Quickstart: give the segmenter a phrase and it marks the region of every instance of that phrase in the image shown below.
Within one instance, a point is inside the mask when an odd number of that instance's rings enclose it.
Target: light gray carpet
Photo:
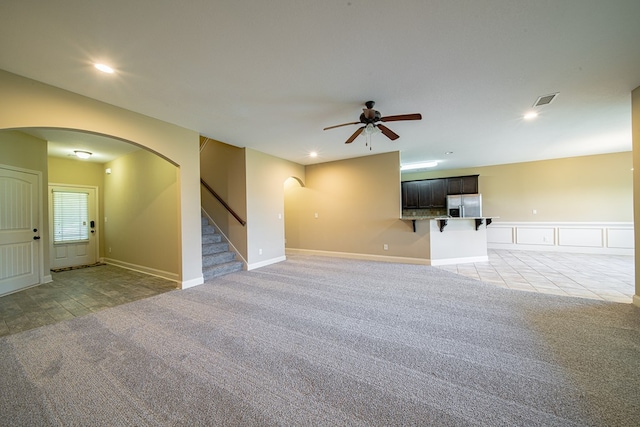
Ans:
[[[573,425],[617,426],[638,425],[640,414],[640,309],[634,306],[500,289],[435,268],[295,255],[287,261],[253,271],[235,273],[186,291],[175,291],[64,322],[0,339],[0,425],[119,425],[125,426],[229,425],[337,425],[538,426]]]

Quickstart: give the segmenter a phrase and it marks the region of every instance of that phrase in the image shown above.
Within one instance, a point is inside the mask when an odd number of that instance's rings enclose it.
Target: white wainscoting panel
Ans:
[[[609,228],[606,230],[607,234],[607,247],[612,248],[616,248],[633,249],[635,240],[633,227],[628,228]]]
[[[511,244],[515,243],[514,236],[514,228],[509,226],[500,226],[494,223],[492,225],[487,227],[487,239],[488,243]]]
[[[633,222],[622,223],[538,222],[502,222],[494,221],[487,229],[487,235],[488,249],[503,249],[545,251],[622,255],[634,255],[634,248],[635,240]]]
[[[558,227],[558,237],[559,235],[558,244],[561,246],[590,247],[604,247],[604,238],[603,240],[604,230],[601,228],[584,228],[562,227]]]
[[[522,226],[516,228],[516,243],[523,245],[542,245],[553,246],[555,242],[555,228],[551,227],[532,227]]]

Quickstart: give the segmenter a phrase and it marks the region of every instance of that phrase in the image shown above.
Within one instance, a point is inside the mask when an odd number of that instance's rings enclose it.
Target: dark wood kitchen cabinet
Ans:
[[[446,179],[435,179],[431,181],[432,207],[435,208],[446,208],[447,187],[447,183]]]
[[[406,182],[402,182],[402,203],[403,209],[418,209],[419,203],[419,193],[418,189],[420,181],[408,181]]]
[[[423,209],[446,208],[447,195],[460,194],[474,194],[478,193],[478,175],[456,177],[402,182],[402,209]]]
[[[468,176],[455,177],[447,178],[447,194],[451,195],[456,194],[474,194],[478,193],[478,175],[472,175]]]
[[[402,183],[403,209],[419,209],[442,208],[446,207],[446,179],[429,179],[431,180],[407,181]]]

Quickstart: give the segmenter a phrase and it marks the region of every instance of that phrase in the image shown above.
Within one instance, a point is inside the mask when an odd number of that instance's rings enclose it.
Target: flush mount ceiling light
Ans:
[[[112,74],[114,73],[114,69],[111,67],[107,65],[101,63],[97,63],[93,66],[97,69],[103,72],[108,74]]]
[[[526,120],[530,120],[535,119],[538,115],[538,113],[534,111],[531,111],[527,113],[522,117]]]
[[[77,157],[83,159],[87,159],[91,157],[92,153],[87,151],[75,150],[74,152]]]
[[[438,161],[430,161],[428,162],[424,162],[411,164],[403,165],[401,166],[401,170],[410,170],[426,168],[434,167],[438,165]]]

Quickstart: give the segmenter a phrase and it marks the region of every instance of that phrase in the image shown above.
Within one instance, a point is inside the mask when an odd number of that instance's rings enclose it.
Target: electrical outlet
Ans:
[[[111,247],[109,247],[108,250],[109,253],[113,252],[112,251]]]
[[[263,251],[261,248],[260,248],[258,252],[259,252],[259,255],[262,255]]]
[[[314,217],[317,219],[319,216],[317,212],[315,214],[314,212]]]
[[[388,250],[388,244],[383,244],[383,250],[386,250],[384,251]]]

